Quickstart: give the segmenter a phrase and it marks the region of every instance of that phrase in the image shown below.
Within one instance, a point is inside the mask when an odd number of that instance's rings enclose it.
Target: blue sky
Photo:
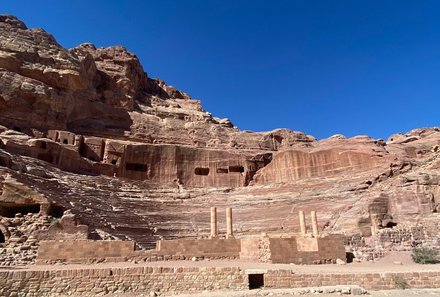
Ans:
[[[348,136],[366,134],[376,138],[386,138],[395,132],[404,132],[417,127],[440,126],[440,1],[336,0],[280,0],[276,1],[242,0],[133,1],[87,0],[64,1],[6,0],[0,1],[0,12],[16,15],[30,27],[41,27],[53,34],[60,44],[68,48],[90,41],[97,46],[122,45],[137,54],[150,77],[157,77],[201,100],[204,108],[215,116],[230,118],[235,125],[244,130],[264,131],[279,128],[287,128],[323,138],[339,133]]]

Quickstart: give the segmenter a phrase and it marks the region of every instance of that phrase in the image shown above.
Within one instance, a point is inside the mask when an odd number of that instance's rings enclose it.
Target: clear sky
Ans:
[[[138,55],[149,77],[157,77],[201,100],[204,108],[215,116],[230,118],[233,123],[243,130],[265,131],[277,128],[287,128],[323,138],[336,134],[351,136],[365,134],[378,138],[387,138],[390,134],[407,131],[417,127],[440,126],[440,1],[434,0],[355,0],[264,0],[168,0],[144,1],[78,0],[71,1],[55,0],[2,0],[0,4],[0,13],[15,14],[30,27],[41,27],[53,34],[60,44],[68,48],[90,41],[97,46],[123,45]]]

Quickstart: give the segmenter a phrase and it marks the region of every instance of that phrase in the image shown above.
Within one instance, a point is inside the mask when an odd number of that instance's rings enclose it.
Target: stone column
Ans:
[[[233,238],[233,229],[232,212],[232,208],[226,208],[226,217],[227,229],[226,238]]]
[[[311,211],[312,228],[312,233],[314,237],[317,237],[319,233],[318,232],[318,227],[316,211]]]
[[[211,207],[211,231],[210,238],[216,238],[218,236],[217,229],[217,211],[216,207]]]
[[[371,226],[371,235],[374,236],[377,234],[378,226],[377,228],[378,216],[375,214],[370,214]]]
[[[300,210],[302,211],[299,211],[299,217],[300,223],[301,235],[304,236],[306,235],[306,229],[305,216],[304,211]]]
[[[375,236],[376,234],[376,228],[373,224],[370,228],[371,228],[371,236]]]

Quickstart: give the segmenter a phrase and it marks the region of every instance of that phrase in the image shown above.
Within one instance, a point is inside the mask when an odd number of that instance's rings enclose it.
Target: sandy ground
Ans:
[[[192,294],[166,295],[168,294],[162,295],[159,296],[176,297],[257,297],[264,296],[277,297],[296,296],[313,297],[311,296],[320,297],[352,296],[354,295],[347,295],[339,293],[325,294],[327,293],[315,293],[303,294],[299,289],[280,289],[276,290],[265,290],[243,291],[236,291],[234,292],[226,291],[208,292]],[[436,297],[440,296],[440,289],[408,289],[406,290],[398,290],[376,291],[370,291],[363,295],[359,295],[357,296],[376,297]],[[117,294],[107,295],[105,296],[118,297],[147,297],[152,296],[148,293],[140,293],[136,294],[132,293],[126,294]],[[86,297],[84,296],[74,296],[77,297]]]
[[[270,290],[272,291],[258,290],[260,291],[251,294],[243,292],[238,292],[234,294],[230,294],[226,292],[217,292],[213,293],[211,292],[207,293],[195,294],[175,295],[175,297],[233,297],[270,296],[274,297],[283,296],[300,296],[311,297],[311,296],[320,297],[350,296],[352,295],[341,295],[340,293],[328,294],[321,293],[316,295],[316,293],[300,295],[294,291],[290,290]],[[373,291],[369,292],[365,295],[359,295],[361,296],[384,297],[397,297],[428,296],[434,297],[435,296],[440,296],[440,289],[418,289],[416,290],[400,290],[378,291]]]

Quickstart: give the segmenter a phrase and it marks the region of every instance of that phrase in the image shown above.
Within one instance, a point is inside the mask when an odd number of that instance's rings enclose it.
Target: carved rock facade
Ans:
[[[328,232],[356,233],[366,237],[379,230],[408,223],[437,229],[440,194],[438,171],[440,167],[440,128],[416,129],[405,134],[395,134],[386,141],[362,136],[348,138],[338,135],[320,141],[304,133],[281,129],[259,133],[239,130],[227,119],[216,118],[202,108],[201,102],[159,80],[148,77],[136,56],[122,47],[97,48],[91,44],[84,44],[69,50],[60,46],[50,34],[41,29],[28,29],[18,18],[2,15],[0,19],[0,174],[0,211],[10,216],[36,205],[50,214],[50,206],[58,213],[70,209],[82,223],[89,225],[93,236],[136,240],[142,246],[151,247],[156,240],[202,237],[209,233],[209,218],[205,214],[210,206],[237,208],[235,235],[299,231],[297,211],[319,210],[319,228]],[[12,196],[11,189],[13,183],[20,185]],[[22,197],[33,197],[31,202]]]

